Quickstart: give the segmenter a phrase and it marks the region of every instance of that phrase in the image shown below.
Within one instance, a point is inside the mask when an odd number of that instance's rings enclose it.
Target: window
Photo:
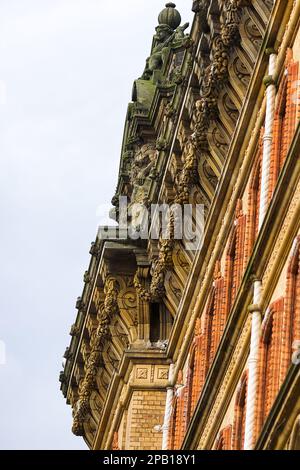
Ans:
[[[295,342],[300,340],[300,235],[295,239],[288,267],[287,277],[284,324],[282,330],[282,343],[283,347],[281,361],[281,374],[280,379],[283,381],[291,363],[293,351],[294,350],[293,346]]]
[[[241,379],[237,394],[235,406],[235,414],[233,431],[232,446],[234,450],[243,450],[244,447],[245,433],[246,405],[247,401],[248,372],[249,371],[245,371]]]
[[[150,303],[149,314],[149,324],[150,322],[149,338],[151,343],[155,343],[161,340],[163,341],[168,339],[172,324],[172,318],[170,314],[163,303],[158,303],[152,302],[154,303]]]
[[[233,304],[241,281],[244,268],[244,248],[246,220],[242,210],[242,201],[239,199],[236,210],[236,217],[230,238],[227,253],[225,278],[226,280],[226,296],[225,303],[226,315],[228,315]]]
[[[194,343],[192,349],[190,353],[190,357],[187,378],[187,391],[186,398],[187,396],[186,410],[187,408],[186,414],[187,426],[191,419],[192,415],[194,411],[196,399],[196,392],[195,388],[197,387],[197,377],[196,360],[196,356],[197,348],[197,336],[195,333]]]
[[[171,422],[169,433],[169,443],[168,447],[173,450],[180,449],[183,441],[186,429],[185,402],[186,404],[186,387],[179,384],[176,391],[174,396],[172,409]],[[182,377],[182,373],[178,375]],[[180,378],[177,380],[181,381]]]
[[[286,67],[285,74],[280,85],[277,97],[277,103],[275,111],[271,162],[270,173],[270,187],[269,198],[271,199],[281,169],[284,163],[286,157],[296,128],[297,98],[298,63],[292,62],[291,51],[290,49],[288,59],[289,63]]]
[[[231,442],[232,426],[230,425],[226,427],[219,433],[219,435],[214,446],[214,450],[231,450]]]
[[[269,307],[264,320],[262,330],[260,357],[260,378],[259,409],[259,427],[263,424],[270,411],[279,389],[279,371],[280,363],[281,329],[283,315],[284,303],[284,299],[280,298]]]
[[[258,233],[259,221],[259,212],[260,202],[261,184],[262,162],[262,138],[264,130],[262,128],[260,139],[259,148],[256,157],[250,183],[249,194],[249,205],[247,223],[247,238],[245,248],[245,261],[247,262],[251,255],[256,238]]]
[[[206,309],[204,313],[203,324],[201,328],[201,319],[197,319],[197,325],[195,335],[195,351],[194,355],[195,361],[193,373],[196,378],[193,381],[192,410],[195,407],[204,384],[210,367],[213,361],[220,342],[221,337],[224,330],[225,322],[224,287],[224,279],[221,274],[221,266],[220,261],[217,261],[214,274],[214,281],[212,286],[210,292]]]
[[[151,303],[150,306],[150,342],[153,343],[159,341],[160,337],[160,324],[161,326],[160,319],[160,307],[159,303]]]

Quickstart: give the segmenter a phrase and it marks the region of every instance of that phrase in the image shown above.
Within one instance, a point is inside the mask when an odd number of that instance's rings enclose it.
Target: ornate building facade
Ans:
[[[113,216],[120,223],[117,228],[101,227],[91,248],[90,265],[84,276],[84,290],[76,305],[78,312],[70,333],[72,338],[65,354],[65,366],[60,378],[62,391],[73,411],[73,433],[82,437],[91,449],[135,450],[188,449],[242,450],[247,449],[300,449],[300,199],[299,118],[300,2],[291,0],[196,0],[190,3],[194,16],[189,33],[173,3],[168,3],[159,16],[150,54],[141,78],[134,82],[132,100],[127,111]],[[148,208],[153,204],[201,205],[204,209],[203,237],[198,249],[188,249],[184,239],[174,238],[172,215],[169,221],[170,237],[128,237],[121,225],[120,197],[126,198],[129,208],[138,203]],[[129,221],[132,225],[136,219],[132,215]]]

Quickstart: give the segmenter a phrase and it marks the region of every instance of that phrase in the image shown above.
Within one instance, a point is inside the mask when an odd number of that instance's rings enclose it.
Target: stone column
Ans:
[[[256,407],[257,403],[258,384],[259,376],[259,354],[260,348],[261,326],[262,321],[261,316],[260,302],[261,298],[261,281],[254,281],[254,289],[253,304],[248,308],[251,315],[251,340],[250,345],[249,368],[247,400],[246,410],[245,437],[244,450],[253,450],[255,445],[256,435],[257,409]]]
[[[270,49],[266,51],[269,56],[269,75],[264,78],[264,83],[266,87],[266,110],[265,129],[263,139],[262,173],[261,192],[259,214],[259,229],[262,225],[268,208],[269,202],[270,167],[272,148],[273,129],[275,108],[276,87],[275,82],[273,77],[275,72],[277,55],[275,54],[274,50]]]
[[[167,388],[166,404],[165,411],[163,427],[162,450],[168,450],[168,441],[170,425],[172,410],[172,405],[174,394],[174,388],[172,384],[174,371],[174,364],[171,364],[169,370],[169,382]]]

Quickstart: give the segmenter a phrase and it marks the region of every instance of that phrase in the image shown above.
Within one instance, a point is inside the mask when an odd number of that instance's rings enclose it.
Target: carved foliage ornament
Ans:
[[[221,34],[216,36],[213,45],[213,58],[211,63],[207,68],[204,75],[200,91],[201,99],[196,102],[196,119],[195,132],[190,138],[187,143],[187,152],[182,170],[177,174],[175,186],[176,196],[174,202],[181,205],[188,203],[191,189],[197,182],[199,177],[197,169],[197,150],[207,150],[207,135],[211,121],[217,117],[218,111],[217,105],[220,88],[228,78],[228,69],[230,49],[239,39],[239,10],[241,6],[241,0],[224,0],[222,15],[223,21],[221,27]],[[169,220],[170,239],[167,240],[160,238],[158,259],[152,264],[152,278],[150,289],[146,289],[141,282],[137,273],[134,280],[135,286],[140,297],[146,301],[152,301],[163,297],[165,293],[165,276],[168,270],[172,269],[172,253],[174,246],[174,218]],[[194,3],[193,7],[198,12],[207,6],[205,1]]]
[[[131,168],[130,179],[132,185],[137,185],[141,186],[144,184],[145,178],[151,175],[151,171],[155,165],[157,155],[157,151],[154,144],[144,144],[139,150],[134,157]]]
[[[196,104],[196,122],[195,131],[198,147],[205,150],[207,146],[207,134],[209,127],[211,121],[215,119],[218,113],[217,103],[219,94],[220,87],[225,83],[228,78],[228,67],[230,50],[233,46],[240,39],[239,32],[239,21],[240,15],[239,11],[241,7],[241,0],[225,0],[223,7],[223,22],[221,26],[221,34],[216,36],[213,42],[213,57],[210,65],[206,68],[200,90],[201,99]]]
[[[106,279],[105,288],[105,295],[104,308],[103,308],[99,318],[99,324],[91,339],[91,350],[86,367],[86,372],[84,378],[80,384],[79,389],[79,398],[73,410],[73,425],[72,430],[75,435],[80,436],[84,434],[84,423],[90,411],[90,396],[95,386],[96,376],[101,360],[101,352],[104,343],[110,336],[109,326],[112,316],[118,312],[117,296],[119,287],[117,281],[113,278]]]
[[[173,251],[175,244],[174,233],[174,229],[176,221],[176,211],[171,211],[167,232],[169,236],[166,238],[161,237],[159,243],[159,250],[158,257],[154,262],[152,266],[152,277],[150,289],[145,288],[142,283],[137,272],[134,279],[134,284],[141,299],[148,302],[160,300],[165,294],[165,281],[166,273],[173,268]],[[181,205],[189,203],[189,198],[192,188],[198,181],[197,160],[196,143],[192,135],[186,145],[186,152],[182,169],[178,171],[175,181],[175,187],[176,195],[174,200],[174,204]]]

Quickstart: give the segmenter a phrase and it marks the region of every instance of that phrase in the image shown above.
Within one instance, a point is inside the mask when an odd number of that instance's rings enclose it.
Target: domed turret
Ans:
[[[165,24],[172,28],[174,30],[180,25],[181,21],[181,16],[177,9],[176,11],[176,6],[175,4],[170,2],[166,4],[166,8],[160,13],[158,18],[159,24]]]

